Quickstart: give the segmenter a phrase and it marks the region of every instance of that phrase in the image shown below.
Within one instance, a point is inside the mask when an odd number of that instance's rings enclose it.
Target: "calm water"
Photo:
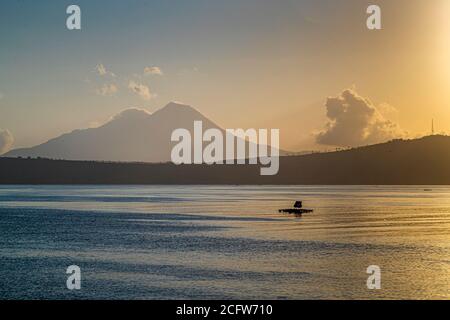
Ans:
[[[233,298],[254,299],[322,299],[391,298],[450,299],[450,187],[431,187],[433,191],[424,191],[425,187],[313,187],[309,186],[287,187],[127,186],[2,186],[0,192],[0,298],[65,299],[223,299]],[[315,208],[315,212],[299,218],[278,213],[278,208],[289,207],[295,199],[303,199],[307,207]],[[82,288],[79,292],[66,289],[66,267],[74,264],[80,266],[82,273]],[[379,265],[382,272],[382,290],[368,290],[366,268],[370,265]]]

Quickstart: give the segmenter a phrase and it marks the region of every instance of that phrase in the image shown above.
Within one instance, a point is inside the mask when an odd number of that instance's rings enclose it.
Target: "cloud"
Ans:
[[[107,70],[105,66],[101,63],[95,67],[95,71],[101,76],[105,76],[109,75],[110,76],[115,77],[115,75],[114,73]]]
[[[0,92],[0,99],[1,101],[4,97],[3,93]]]
[[[118,92],[118,87],[114,84],[106,84],[101,87],[97,89],[96,88],[96,93],[103,96],[109,96],[113,95]]]
[[[102,64],[100,64],[96,66],[96,70],[99,75],[103,76],[107,74],[107,72],[105,66]]]
[[[151,92],[150,88],[143,80],[144,75],[163,75],[162,71],[159,67],[153,66],[148,66],[144,68],[144,74],[135,74],[130,77],[122,79],[110,71],[101,63],[95,67],[95,71],[100,77],[104,77],[106,79],[99,79],[92,81],[88,79],[85,81],[90,84],[98,83],[93,89],[96,94],[103,96],[111,96],[116,94],[119,92],[119,88],[126,87],[143,99],[146,100],[150,100],[158,95]],[[109,78],[109,81],[105,81],[109,77],[115,78],[113,79]]]
[[[135,82],[136,81],[130,81],[128,87],[131,91],[137,94],[142,98],[145,100],[149,100],[153,98],[154,96],[151,92],[149,87],[143,84]]]
[[[14,138],[10,131],[8,130],[4,130],[0,129],[0,155],[5,153],[9,151],[11,148],[14,142]]]
[[[97,128],[101,126],[102,124],[101,122],[97,121],[91,121],[93,122],[89,122],[88,127],[89,128]]]
[[[163,75],[163,74],[162,70],[159,67],[153,66],[149,67],[145,67],[144,70],[144,74],[147,75]]]
[[[353,89],[346,89],[338,97],[329,97],[326,103],[328,122],[325,129],[316,136],[317,143],[326,145],[341,146],[358,146],[384,142],[396,138],[404,137],[406,133],[395,123],[385,118],[382,112],[367,99],[358,95]],[[384,103],[381,109],[385,110],[388,109],[390,113],[395,112],[395,108]]]

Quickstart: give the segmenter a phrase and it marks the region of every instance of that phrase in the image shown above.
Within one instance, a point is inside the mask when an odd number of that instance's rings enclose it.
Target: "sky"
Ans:
[[[397,137],[415,137],[429,133],[433,118],[437,132],[450,132],[450,0],[397,0],[393,1],[335,0],[203,0],[141,1],[97,0],[46,1],[16,0],[1,3],[0,9],[0,149],[32,146],[75,129],[99,126],[124,109],[138,107],[154,112],[171,101],[180,101],[192,106],[224,128],[280,128],[281,148],[295,151],[370,144]],[[70,31],[66,28],[66,9],[71,3],[80,6],[82,14],[82,30]],[[382,11],[382,30],[368,30],[366,26],[368,4],[378,4]]]

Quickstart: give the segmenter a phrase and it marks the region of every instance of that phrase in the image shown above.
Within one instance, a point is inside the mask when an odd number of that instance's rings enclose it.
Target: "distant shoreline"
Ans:
[[[171,163],[129,163],[15,158],[0,158],[0,184],[5,184],[88,185],[102,184],[107,185],[425,185],[450,185],[450,136],[431,136],[414,140],[398,140],[376,145],[335,152],[280,157],[280,172],[274,176],[260,176],[260,165],[175,165]]]

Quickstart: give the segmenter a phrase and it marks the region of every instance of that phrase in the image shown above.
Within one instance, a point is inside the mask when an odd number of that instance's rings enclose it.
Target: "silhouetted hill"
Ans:
[[[281,157],[279,174],[275,176],[260,176],[259,166],[251,165],[185,165],[177,166],[173,164],[124,163],[30,159],[0,158],[0,184],[7,184],[373,184],[423,184],[427,185],[440,184],[450,185],[450,136],[430,136],[414,140],[399,140],[381,144],[344,151],[328,153],[321,153],[299,156]]]

